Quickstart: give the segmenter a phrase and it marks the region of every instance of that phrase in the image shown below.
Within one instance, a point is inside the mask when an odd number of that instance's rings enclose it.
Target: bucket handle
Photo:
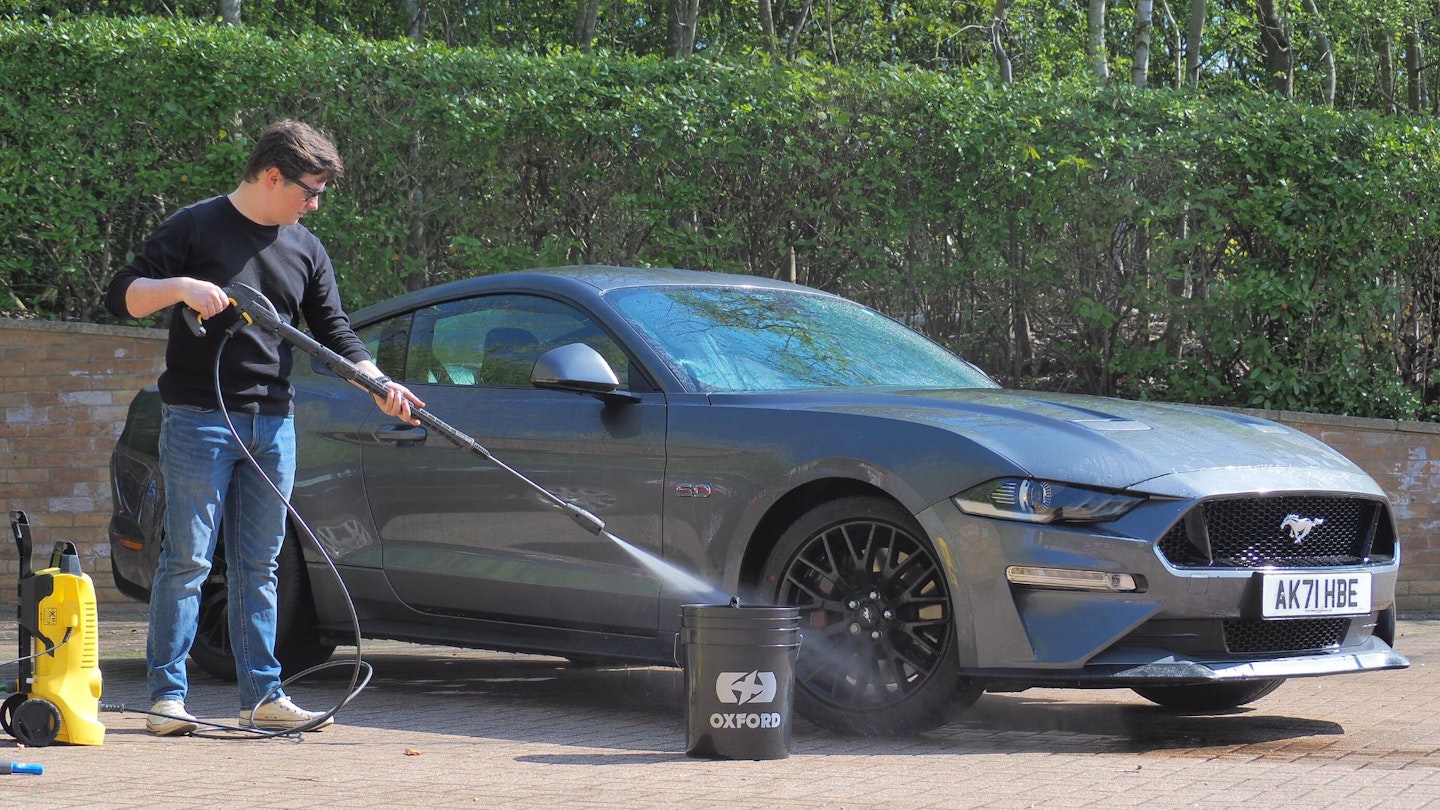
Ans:
[[[683,633],[683,629],[674,634],[672,641],[672,660],[678,668],[685,669],[684,665],[680,659],[680,640]],[[797,632],[795,646],[797,656],[799,649],[803,646],[804,636],[803,632]]]

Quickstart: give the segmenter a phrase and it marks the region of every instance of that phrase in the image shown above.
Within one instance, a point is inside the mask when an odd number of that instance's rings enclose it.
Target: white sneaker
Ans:
[[[323,716],[326,712],[313,712],[298,708],[288,696],[284,696],[263,705],[253,711],[247,709],[240,712],[240,725],[250,727],[275,730],[286,730],[302,727]],[[317,730],[333,724],[333,718],[326,718],[323,722],[308,730]]]
[[[146,720],[146,728],[149,733],[159,736],[177,736],[190,734],[199,729],[197,719],[186,711],[183,701],[172,699],[165,699],[154,703]]]

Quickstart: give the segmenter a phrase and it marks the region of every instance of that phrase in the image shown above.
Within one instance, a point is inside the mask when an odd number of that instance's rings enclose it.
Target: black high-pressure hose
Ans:
[[[357,610],[334,561],[302,516],[260,466],[239,435],[224,404],[220,373],[223,351],[230,338],[241,329],[255,321],[243,308],[239,310],[240,315],[222,336],[216,351],[214,370],[214,387],[220,410],[232,435],[245,457],[284,505],[289,515],[322,557],[335,578],[345,602],[351,622],[355,649],[353,661],[343,660],[326,662],[292,675],[261,697],[251,709],[252,714],[287,686],[316,672],[349,664],[352,668],[350,683],[342,700],[326,712],[295,728],[274,730],[224,724],[195,719],[199,724],[224,731],[244,732],[247,736],[231,739],[262,739],[298,735],[324,724],[357,696],[368,684],[373,674],[373,667],[361,658],[361,634]],[[182,306],[182,313],[192,331],[202,337],[206,331],[195,312]],[[102,711],[128,711],[123,704],[102,704]],[[187,719],[150,711],[142,711],[148,715],[175,720]],[[264,300],[263,296],[247,287],[250,292]],[[239,302],[232,296],[231,301],[239,307]]]

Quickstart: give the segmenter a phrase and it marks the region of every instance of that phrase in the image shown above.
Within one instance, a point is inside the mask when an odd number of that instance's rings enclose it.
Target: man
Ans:
[[[165,535],[150,599],[148,686],[152,703],[146,729],[160,736],[190,734],[199,726],[185,708],[188,685],[185,661],[196,635],[201,587],[207,577],[223,521],[228,572],[229,626],[237,673],[242,726],[287,730],[307,725],[324,714],[301,709],[279,689],[281,667],[274,654],[276,619],[276,561],[286,532],[286,510],[237,445],[225,420],[226,413],[265,474],[288,499],[294,482],[295,442],[290,383],[291,353],[278,336],[259,328],[239,329],[225,344],[220,358],[224,405],[215,399],[214,368],[223,333],[236,320],[223,287],[240,281],[264,293],[287,323],[305,322],[316,339],[356,364],[362,374],[385,382],[387,396],[374,398],[384,413],[416,424],[409,407],[424,405],[409,390],[383,376],[352,329],[342,308],[332,264],[321,242],[298,220],[317,208],[328,183],[344,172],[337,149],[325,136],[303,123],[285,119],[268,127],[255,145],[238,188],[229,194],[197,202],[176,212],[156,229],[137,256],[111,280],[106,305],[117,317],[141,317],[172,307],[165,369],[158,381],[162,402],[160,457],[166,496]],[[182,322],[181,307],[193,309],[209,327],[198,337]]]

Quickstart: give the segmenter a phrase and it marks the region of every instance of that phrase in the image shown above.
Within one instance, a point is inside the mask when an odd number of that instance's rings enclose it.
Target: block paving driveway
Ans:
[[[1023,808],[1036,807],[1401,808],[1440,807],[1440,619],[1403,619],[1397,647],[1413,661],[1409,670],[1290,681],[1254,705],[1224,716],[1183,716],[1154,707],[1127,690],[1038,690],[984,696],[963,720],[939,730],[905,738],[849,738],[795,721],[789,758],[762,762],[687,758],[684,673],[664,668],[577,668],[559,659],[370,641],[361,650],[376,672],[371,683],[339,716],[335,727],[294,739],[257,740],[218,733],[186,738],[156,738],[145,733],[143,714],[102,713],[107,730],[104,745],[24,748],[0,733],[0,760],[42,763],[45,774],[0,777],[0,805],[19,808],[508,808]],[[99,606],[104,701],[145,709],[143,606]],[[198,674],[192,683],[191,711],[202,717],[234,722],[234,687]],[[350,675],[338,669],[296,685],[291,692],[308,708],[334,704]],[[15,650],[15,627],[0,627],[0,649]]]

